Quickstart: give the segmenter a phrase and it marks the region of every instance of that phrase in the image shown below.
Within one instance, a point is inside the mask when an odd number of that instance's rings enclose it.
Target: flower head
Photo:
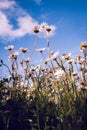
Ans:
[[[81,57],[83,58],[81,58],[79,63],[83,63],[82,64],[85,62],[85,58]]]
[[[68,64],[72,64],[73,60],[74,59],[71,59],[67,61]]]
[[[24,62],[29,63],[30,62],[30,58],[28,58],[24,60],[26,61]]]
[[[29,68],[27,66],[23,66],[23,70],[27,70]]]
[[[35,50],[41,53],[47,48],[38,48],[40,49],[37,49]]]
[[[75,76],[78,74],[75,72],[73,72],[72,75]]]
[[[51,25],[50,26],[46,26],[46,31],[49,32],[54,31],[56,29],[55,26]]]
[[[80,54],[79,56],[78,54],[76,57],[76,60],[80,60],[81,58]]]
[[[12,45],[8,45],[10,46],[5,47],[5,49],[10,51],[15,47]]]
[[[69,60],[71,55],[71,53],[67,54],[62,54],[62,57],[67,60]]]
[[[47,29],[45,28],[49,25],[45,22],[43,22],[43,24],[42,22],[40,26],[41,28],[42,29]]]
[[[83,42],[80,46],[81,51],[82,50],[85,50],[87,47],[87,42]]]
[[[11,59],[17,59],[17,57],[19,53],[16,51],[11,53],[10,52],[9,57]]]
[[[56,60],[59,54],[59,51],[56,52],[52,55],[50,59],[52,60]]]
[[[31,71],[37,71],[35,70],[39,69],[39,65],[38,65],[34,67],[31,67]]]
[[[20,48],[20,51],[23,53],[25,53],[29,51],[28,48]]]
[[[57,70],[54,74],[56,78],[59,78],[65,75],[64,71],[60,69],[61,70]]]
[[[33,32],[37,34],[38,33],[40,32],[40,28],[39,25],[35,25],[33,28]]]
[[[48,57],[45,61],[44,59],[44,64],[47,64],[49,60],[49,59]]]

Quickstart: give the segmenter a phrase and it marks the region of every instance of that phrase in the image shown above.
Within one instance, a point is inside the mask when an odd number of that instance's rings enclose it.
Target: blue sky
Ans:
[[[37,23],[41,24],[42,22],[46,22],[50,25],[52,25],[56,26],[55,35],[51,37],[51,42],[50,44],[51,50],[55,51],[59,50],[61,54],[62,53],[67,53],[71,52],[75,55],[79,53],[79,46],[82,42],[87,41],[87,4],[86,0],[0,0],[0,59],[2,59],[6,62],[7,62],[7,58],[5,57],[9,54],[8,53],[4,48],[9,45],[14,45],[16,50],[17,50],[21,47],[26,47],[30,49],[32,49],[34,41],[34,36],[31,32],[32,26],[33,24]],[[46,39],[42,38],[39,38],[38,41],[36,48],[42,48],[47,46],[47,44]],[[35,54],[33,58],[34,63],[38,63],[38,60],[40,60],[39,54]]]

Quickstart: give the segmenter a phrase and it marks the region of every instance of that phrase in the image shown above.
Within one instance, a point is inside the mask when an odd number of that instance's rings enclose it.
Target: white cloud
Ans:
[[[37,23],[31,16],[27,15],[24,17],[20,17],[17,19],[19,28],[15,30],[12,30],[12,34],[11,32],[12,37],[21,37],[27,34],[32,34],[33,33],[32,28],[34,24],[38,24]]]
[[[22,9],[21,8],[20,6],[18,9],[18,5],[14,2],[16,1],[7,0],[3,0],[5,1],[0,1],[0,38],[4,39],[9,38],[7,39],[12,39],[16,38],[21,37],[27,34],[31,34],[33,33],[32,30],[33,25],[37,23],[33,18]],[[16,10],[15,11],[15,7],[13,11],[15,12],[12,12],[14,14],[14,18],[17,24],[17,28],[15,29],[14,30],[15,26],[13,22],[13,25],[12,22],[10,20],[10,16],[13,18],[12,13],[9,17],[8,13],[10,13],[8,12],[13,10],[11,10],[9,9],[15,6],[16,6]],[[17,14],[16,13],[16,12],[20,12],[20,16]],[[6,9],[9,10],[7,13],[7,11],[5,12]]]
[[[9,21],[4,13],[0,11],[0,36],[5,36],[11,33],[12,27],[11,23],[10,25],[9,22]]]
[[[42,3],[41,2],[41,0],[33,0],[38,4]]]
[[[8,9],[16,4],[15,1],[2,0],[0,2],[0,9]]]
[[[17,37],[21,37],[27,34],[32,34],[33,33],[32,30],[33,25],[37,23],[38,22],[34,21],[32,17],[28,15],[24,17],[20,17],[17,19],[18,27],[17,29],[13,29],[14,27],[11,23],[10,25],[10,21],[9,21],[4,13],[0,12],[0,26],[1,24],[0,29],[0,36],[4,36],[8,37],[12,39]]]
[[[8,39],[6,40],[13,40],[11,39],[22,37],[26,35],[27,34],[33,34],[32,27],[33,29],[33,26],[38,24],[38,22],[31,17],[26,11],[25,13],[25,10],[18,6],[16,2],[12,0],[13,1],[9,0],[1,0],[0,3],[0,39],[2,40],[6,39],[4,40]],[[40,0],[34,0],[38,3],[39,3],[42,1]],[[15,25],[16,22],[16,27]]]

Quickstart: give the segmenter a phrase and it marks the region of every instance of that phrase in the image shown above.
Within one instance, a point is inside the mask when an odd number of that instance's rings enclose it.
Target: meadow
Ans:
[[[73,58],[71,53],[67,54],[63,53],[65,54],[60,55],[59,51],[55,52],[51,51],[50,46],[50,35],[52,30],[54,30],[54,26],[49,26],[44,24],[40,27],[36,26],[32,29],[35,35],[35,44],[31,51],[31,53],[28,48],[20,48],[18,52],[15,50],[13,45],[10,45],[5,48],[8,53],[8,55],[10,67],[6,64],[4,63],[4,59],[0,59],[0,69],[2,69],[2,67],[6,68],[8,71],[8,78],[4,77],[0,79],[0,130],[83,130],[87,130],[87,42],[83,42],[83,43],[79,45],[82,52],[81,56],[80,54],[74,57]],[[46,48],[42,48],[36,49],[35,46],[37,43],[38,36],[41,29],[45,29],[43,30],[46,31],[47,37],[47,46]],[[42,57],[42,62],[38,65],[33,65],[32,66],[31,61],[33,54],[36,50]],[[20,61],[19,58],[21,54],[22,59]],[[27,58],[27,53],[31,54]],[[49,56],[45,60],[45,55]]]

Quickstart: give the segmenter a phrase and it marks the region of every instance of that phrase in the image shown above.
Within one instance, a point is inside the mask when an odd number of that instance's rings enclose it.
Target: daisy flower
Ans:
[[[10,51],[15,47],[12,45],[8,45],[10,46],[5,47],[5,49]]]

